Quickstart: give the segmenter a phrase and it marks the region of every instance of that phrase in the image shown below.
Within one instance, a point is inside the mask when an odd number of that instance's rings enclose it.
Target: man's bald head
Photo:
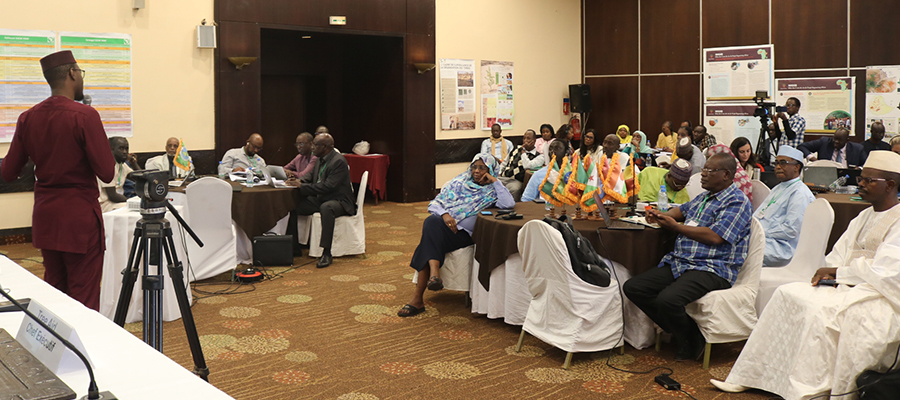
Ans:
[[[244,148],[247,155],[255,155],[263,149],[264,142],[262,136],[257,133],[253,133],[248,139],[246,144]]]
[[[618,150],[620,142],[619,136],[616,134],[608,134],[604,139],[602,143],[603,152],[607,155],[607,158],[611,158],[616,151]]]
[[[180,143],[179,139],[174,137],[169,137],[171,138],[167,139],[165,148],[167,155],[171,156],[175,155],[177,150]]]
[[[316,136],[313,141],[313,153],[317,156],[315,157],[321,158],[329,154],[333,151],[334,147],[334,139],[329,133],[323,133]]]

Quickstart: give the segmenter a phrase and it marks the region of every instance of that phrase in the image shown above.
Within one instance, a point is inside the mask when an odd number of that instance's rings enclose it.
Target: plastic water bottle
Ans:
[[[669,208],[666,186],[663,183],[658,194],[658,198],[657,207],[660,212],[667,212]]]
[[[828,188],[833,191],[834,191],[839,187],[841,187],[845,185],[849,178],[849,174],[844,176],[840,177],[830,184]]]
[[[227,174],[222,168],[222,161],[219,162],[218,171],[218,177],[221,179],[227,179]]]

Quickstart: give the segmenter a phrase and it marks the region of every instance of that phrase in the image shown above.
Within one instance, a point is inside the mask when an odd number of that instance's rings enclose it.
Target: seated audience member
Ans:
[[[133,170],[129,165],[137,165],[136,157],[129,153],[129,144],[126,138],[122,137],[109,137],[109,144],[114,158],[116,162],[114,178],[109,182],[101,182],[98,177],[99,195],[98,199],[102,212],[106,212],[121,208],[126,206],[127,197],[125,196],[124,187],[128,176]]]
[[[490,154],[496,159],[498,164],[504,163],[513,149],[513,143],[509,140],[502,137],[502,127],[498,124],[493,124],[491,128],[491,137],[483,141],[480,153],[485,153]]]
[[[165,146],[166,154],[161,155],[148,159],[145,164],[146,169],[150,169],[162,171],[169,171],[169,175],[170,179],[182,179],[188,176],[194,169],[194,164],[190,162],[189,171],[185,171],[174,164],[174,161],[180,142],[178,138],[170,137],[167,141]]]
[[[261,169],[266,168],[266,163],[257,153],[263,149],[264,140],[258,133],[254,133],[248,139],[244,147],[231,149],[226,152],[219,167],[219,174],[227,174],[231,172],[240,172],[245,171],[251,168],[261,171]]]
[[[866,369],[885,372],[894,360],[900,335],[900,267],[900,209],[898,205],[897,190],[900,183],[900,155],[885,151],[872,151],[858,179],[860,196],[872,205],[853,219],[825,259],[824,267],[817,270],[811,278],[812,285],[802,282],[787,284],[778,288],[769,302],[725,381],[711,380],[712,385],[726,392],[739,392],[751,388],[758,388],[789,399],[807,399],[813,396],[851,392],[856,389],[856,378]],[[823,279],[835,279],[839,286],[815,286]]]
[[[332,246],[335,221],[337,217],[345,215],[355,215],[357,208],[353,195],[353,191],[349,173],[349,167],[344,156],[334,151],[334,142],[332,136],[326,132],[316,136],[313,142],[313,152],[317,158],[312,172],[298,179],[287,180],[288,185],[296,186],[302,199],[295,210],[297,215],[311,215],[318,212],[321,216],[322,226],[320,245],[323,249],[323,253],[317,263],[316,268],[325,268],[332,264],[331,250]]]
[[[891,150],[895,153],[900,154],[900,136],[896,136],[891,139]]]
[[[734,182],[742,192],[746,195],[748,199],[752,201],[752,184],[749,176],[738,163],[734,179]],[[731,151],[729,147],[723,144],[716,144],[707,149],[708,156],[710,157],[716,154],[724,153],[734,158],[737,162],[737,159]]]
[[[693,128],[692,132],[693,144],[697,146],[701,151],[706,152],[708,148],[718,143],[713,135],[707,133],[707,128],[703,125],[698,125]]]
[[[295,144],[298,154],[292,161],[283,167],[286,175],[290,178],[299,178],[304,176],[312,170],[317,158],[312,152],[313,135],[307,132],[303,132],[296,137]]]
[[[515,203],[511,195],[495,176],[498,165],[494,157],[487,153],[477,154],[467,170],[444,185],[437,197],[429,205],[428,210],[431,215],[423,223],[421,240],[413,255],[410,266],[419,272],[415,291],[409,302],[398,311],[398,317],[409,317],[425,312],[423,296],[426,288],[430,290],[441,290],[443,285],[440,275],[440,268],[443,263],[445,254],[473,244],[471,236],[478,213],[488,207],[513,208]],[[556,141],[556,146],[563,144]]]
[[[627,154],[630,154],[634,153],[636,157],[640,154],[648,154],[652,153],[652,149],[649,147],[647,138],[645,134],[640,130],[636,130],[633,135],[630,143],[621,150]]]
[[[866,158],[872,150],[891,150],[891,146],[883,141],[885,134],[885,128],[882,122],[876,121],[871,124],[870,133],[870,138],[862,143],[863,151]]]
[[[671,130],[672,126],[670,121],[665,121],[662,126],[661,131],[658,137],[656,147],[657,149],[668,152],[673,152],[676,146],[677,142],[677,137],[675,133]]]
[[[658,199],[658,195],[663,185],[665,185],[669,203],[683,204],[689,201],[689,196],[685,188],[692,174],[692,167],[689,162],[684,159],[679,159],[668,169],[653,167],[648,167],[642,170],[638,176],[638,181],[640,185],[640,189],[638,193],[639,201],[646,202],[656,202]]]
[[[548,171],[549,165],[541,168],[534,172],[523,193],[521,199],[522,202],[533,201],[540,197],[540,187]],[[556,165],[559,168],[562,164],[563,158],[566,157],[566,148],[568,147],[566,142],[562,140],[555,140],[546,146],[549,150],[551,155],[551,160],[555,155]]]
[[[577,152],[580,158],[588,156],[595,162],[599,160],[601,150],[599,141],[596,140],[596,131],[592,128],[587,130],[586,130],[581,139],[581,144]]]
[[[616,133],[620,141],[620,144],[625,145],[630,144],[633,138],[630,132],[630,128],[626,125],[623,124],[618,127]]]
[[[561,140],[565,143],[567,147],[566,152],[566,156],[571,157],[574,153],[574,149],[570,139],[570,137],[574,135],[574,130],[571,125],[567,124],[562,124],[558,129],[555,137],[550,143],[557,140]],[[549,146],[545,145],[543,153],[544,157],[544,164],[549,164],[551,159],[550,154]]]
[[[705,166],[706,160],[699,148],[691,144],[691,139],[687,137],[680,137],[678,145],[676,147],[676,152],[672,154],[670,163],[673,162],[679,158],[683,158],[690,161],[693,169],[692,174],[700,173],[700,170]],[[686,128],[679,128],[679,133],[686,131]]]
[[[507,161],[501,168],[501,173],[499,179],[504,186],[508,189],[515,199],[521,198],[526,171],[531,171],[539,169],[543,164],[543,156],[536,151],[534,144],[536,139],[534,130],[528,129],[523,136],[523,144],[514,150]]]
[[[536,138],[535,147],[539,153],[543,155],[545,146],[549,145],[549,142],[553,140],[554,136],[554,130],[551,124],[542,124],[540,128],[540,137]]]
[[[732,141],[730,147],[732,154],[736,156],[740,165],[753,180],[754,174],[762,170],[762,166],[757,163],[756,156],[753,152],[752,147],[749,141],[746,137],[739,137]]]
[[[841,164],[843,168],[856,167],[863,165],[865,161],[865,156],[862,145],[849,141],[849,130],[843,127],[837,129],[832,137],[823,137],[817,140],[805,142],[799,145],[797,149],[801,150],[806,158],[811,161],[820,160],[830,160]]]
[[[601,158],[598,162],[605,160],[605,162],[598,166],[601,168],[609,168],[614,157],[619,157],[620,162],[623,167],[628,165],[630,158],[628,154],[618,150],[620,146],[619,140],[619,136],[615,134],[609,134],[603,140]]]
[[[806,207],[816,198],[808,187],[800,181],[800,173],[803,167],[803,159],[802,152],[792,147],[784,145],[779,150],[775,164],[775,173],[780,183],[774,187],[754,214],[763,226],[766,236],[766,243],[764,255],[763,267],[780,267],[788,264],[795,253]]]
[[[647,222],[658,222],[661,227],[678,233],[674,250],[666,255],[657,267],[634,277],[624,283],[623,289],[628,298],[633,302],[659,326],[673,335],[673,340],[677,347],[676,360],[697,359],[702,353],[705,341],[697,325],[685,312],[685,306],[711,291],[731,288],[747,255],[752,211],[750,203],[733,184],[737,164],[735,159],[725,154],[716,154],[711,157],[703,170],[701,182],[706,191],[679,207],[674,207],[664,214],[654,210],[648,211]]]
[[[689,133],[693,131],[693,126],[690,120],[685,120],[683,121],[682,121],[679,127],[679,128],[684,127],[688,128],[687,130]]]
[[[326,133],[330,133],[328,128],[326,126],[322,125],[321,125],[317,127],[314,133],[314,136],[318,136],[319,134]]]

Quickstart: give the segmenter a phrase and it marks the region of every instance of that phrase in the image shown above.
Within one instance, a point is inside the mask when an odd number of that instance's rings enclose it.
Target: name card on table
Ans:
[[[23,319],[15,339],[33,355],[57,375],[66,372],[75,371],[86,368],[79,358],[53,335],[28,316],[24,314]],[[31,300],[28,310],[64,338],[74,345],[91,362],[74,328],[35,300]]]

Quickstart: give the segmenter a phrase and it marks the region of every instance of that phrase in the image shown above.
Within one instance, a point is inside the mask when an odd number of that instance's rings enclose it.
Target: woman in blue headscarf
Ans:
[[[423,296],[425,289],[440,290],[444,287],[440,277],[440,268],[444,261],[445,254],[474,244],[471,237],[477,215],[481,210],[495,205],[500,208],[514,208],[515,202],[510,193],[497,178],[499,166],[495,158],[488,153],[482,153],[475,156],[467,171],[455,177],[444,186],[439,194],[429,205],[428,210],[431,215],[423,222],[422,237],[412,258],[410,266],[419,272],[415,293],[412,298],[397,314],[401,317],[413,316],[425,311]]]

